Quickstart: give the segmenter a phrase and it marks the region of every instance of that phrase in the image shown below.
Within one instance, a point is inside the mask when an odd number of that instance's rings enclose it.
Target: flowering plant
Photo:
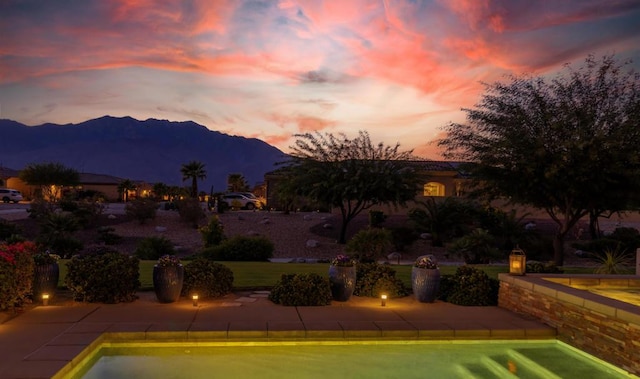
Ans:
[[[0,244],[0,258],[5,261],[11,264],[15,264],[18,255],[28,255],[33,254],[36,250],[36,246],[34,242],[28,241],[19,242],[10,244]]]
[[[331,261],[331,265],[335,266],[350,267],[355,265],[356,261],[348,256],[347,255],[339,254]]]
[[[181,265],[181,261],[180,260],[177,256],[173,255],[163,255],[158,259],[157,264],[158,267],[175,267]]]
[[[33,255],[34,263],[38,266],[42,266],[57,263],[60,258],[62,258],[58,255],[54,254],[51,254],[48,250],[44,252],[39,252]]]
[[[437,269],[438,267],[437,262],[434,256],[432,255],[425,255],[420,257],[415,261],[414,267],[426,269]]]

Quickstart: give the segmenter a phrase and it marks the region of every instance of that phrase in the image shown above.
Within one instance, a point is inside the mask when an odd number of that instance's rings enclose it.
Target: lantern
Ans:
[[[512,250],[509,259],[509,271],[510,275],[524,275],[526,270],[526,256],[524,251],[518,247]]]

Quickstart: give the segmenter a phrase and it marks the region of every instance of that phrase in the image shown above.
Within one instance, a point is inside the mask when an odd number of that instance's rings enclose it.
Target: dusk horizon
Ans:
[[[36,0],[0,3],[0,117],[28,125],[77,123],[106,116],[193,122],[222,133],[261,140],[287,153],[295,141],[294,134],[313,132],[355,135],[365,129],[374,143],[396,144],[422,158],[441,161],[441,153],[432,142],[441,137],[446,123],[466,120],[462,108],[473,107],[481,98],[484,83],[507,80],[510,75],[529,74],[553,78],[567,63],[578,69],[587,56],[613,55],[621,62],[632,61],[631,68],[640,69],[640,2],[629,0],[604,2],[593,0],[555,3],[515,1],[380,1],[356,0],[347,2],[291,0],[273,1],[171,1],[158,4],[148,1],[96,1],[40,2]]]

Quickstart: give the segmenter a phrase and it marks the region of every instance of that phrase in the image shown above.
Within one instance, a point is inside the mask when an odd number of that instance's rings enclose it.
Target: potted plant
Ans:
[[[40,299],[45,293],[52,297],[57,288],[59,280],[59,263],[60,255],[52,254],[47,250],[43,252],[38,252],[33,255],[34,263],[34,267],[33,286],[32,291],[34,300],[36,299]]]
[[[430,303],[434,302],[439,288],[440,278],[440,272],[438,266],[437,261],[433,255],[424,255],[417,258],[412,269],[411,277],[414,296],[418,301]]]
[[[155,294],[159,302],[164,303],[169,303],[177,301],[179,298],[182,290],[184,278],[184,268],[179,258],[174,255],[163,255],[158,260],[153,269],[153,281]]]
[[[335,257],[331,262],[329,269],[329,279],[332,296],[334,300],[343,302],[348,300],[354,292],[356,280],[356,273],[355,260],[348,256],[340,254]]]

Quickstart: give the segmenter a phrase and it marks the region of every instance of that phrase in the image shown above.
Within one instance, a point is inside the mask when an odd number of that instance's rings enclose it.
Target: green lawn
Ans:
[[[282,274],[297,273],[315,273],[326,276],[328,272],[328,264],[292,263],[246,262],[220,262],[231,269],[234,274],[234,288],[238,289],[251,288],[265,288],[272,287],[279,279]],[[140,279],[142,289],[153,289],[152,275],[153,267],[156,261],[140,261]],[[411,265],[393,265],[397,277],[410,287]],[[506,273],[509,269],[505,266],[483,265],[478,267],[485,271],[491,278],[497,278],[499,273]],[[574,274],[584,274],[593,273],[592,269],[578,268],[567,268],[564,272]],[[64,286],[64,279],[67,271],[66,260],[61,260],[60,265],[60,286]],[[454,274],[458,266],[440,266],[442,275]]]

